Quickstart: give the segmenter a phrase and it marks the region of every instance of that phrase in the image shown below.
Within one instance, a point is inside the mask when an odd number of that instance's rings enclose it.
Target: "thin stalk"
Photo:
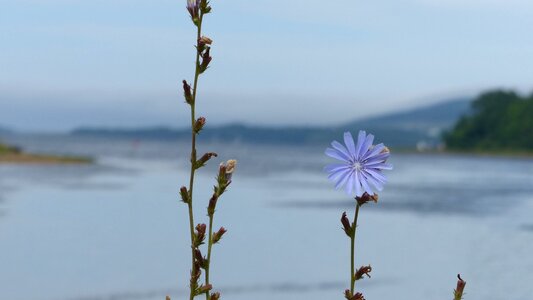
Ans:
[[[194,129],[195,121],[195,107],[197,91],[198,81],[200,73],[199,65],[200,63],[200,54],[197,50],[196,59],[195,74],[194,79],[192,100],[190,105],[191,107],[191,141],[191,168],[190,172],[189,193],[189,200],[188,204],[189,218],[190,231],[191,239],[191,253],[192,263],[191,268],[194,264],[194,225],[193,202],[193,196],[194,180],[196,168],[195,169],[196,155],[196,133]],[[201,35],[201,30],[202,26],[203,14],[200,14],[200,16],[197,28],[197,42]],[[190,300],[194,300],[195,293],[191,286],[190,293]]]
[[[205,269],[205,282],[207,286],[210,282],[209,281],[210,269],[211,255],[211,251],[213,243],[212,238],[212,232],[214,215],[210,215],[209,218],[209,226],[208,243],[207,264],[206,268]],[[210,300],[210,292],[209,290],[206,294],[206,300]]]
[[[190,233],[191,237],[191,256],[192,260],[191,265],[191,271],[194,266],[194,249],[193,245],[194,241],[194,220],[192,204],[192,198],[189,198],[188,208],[189,212]],[[193,300],[194,296],[194,291],[191,285],[190,290],[190,300]]]
[[[355,245],[357,226],[358,217],[360,205],[358,203],[356,206],[356,210],[353,223],[352,226],[353,229],[351,239],[351,272],[350,276],[351,280],[351,287],[350,289],[352,296],[355,290],[355,280],[356,282],[355,273]]]

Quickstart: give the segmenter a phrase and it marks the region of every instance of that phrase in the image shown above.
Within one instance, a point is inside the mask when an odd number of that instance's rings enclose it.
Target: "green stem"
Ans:
[[[355,275],[355,245],[357,226],[358,217],[360,205],[358,203],[356,206],[356,210],[353,223],[352,226],[353,229],[351,239],[351,272],[350,276],[351,280],[351,289],[350,287],[351,294],[353,294],[355,290],[355,280],[356,282]]]
[[[211,251],[213,243],[212,238],[212,232],[214,215],[210,215],[209,218],[209,226],[208,243],[207,264],[207,265],[205,269],[205,281],[206,285],[210,283],[209,279],[210,271],[211,255]],[[209,290],[206,294],[206,300],[210,300],[210,292]]]
[[[189,216],[190,233],[191,237],[191,251],[192,249],[191,256],[192,260],[191,269],[194,268],[194,249],[193,245],[194,241],[194,221],[193,210],[191,200],[188,204]],[[188,299],[192,300],[194,297],[194,291],[191,285],[190,290],[190,298]]]
[[[195,169],[196,155],[196,133],[194,129],[195,121],[195,107],[197,91],[198,81],[200,73],[199,65],[200,63],[200,54],[197,50],[196,59],[195,74],[194,79],[192,100],[190,105],[191,107],[191,140],[192,138],[191,147],[191,167],[190,171],[189,194],[188,211],[189,209],[189,220],[191,240],[191,253],[192,263],[191,267],[193,268],[194,264],[194,225],[193,202],[193,196],[194,180],[196,168]],[[197,42],[201,35],[201,31],[203,16],[201,13],[197,28]],[[190,300],[193,300],[195,296],[195,292],[191,286],[190,291]]]

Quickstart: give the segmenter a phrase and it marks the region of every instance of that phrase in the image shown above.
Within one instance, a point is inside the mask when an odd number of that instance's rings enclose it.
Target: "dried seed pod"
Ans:
[[[187,103],[191,105],[193,102],[193,98],[192,94],[191,87],[187,82],[186,80],[183,80],[183,84],[184,96],[186,103]]]
[[[352,237],[353,233],[353,230],[350,224],[350,221],[348,220],[346,212],[343,212],[341,219],[341,222],[343,226],[343,228],[345,232],[348,237]]]
[[[222,237],[227,231],[224,227],[221,227],[218,231],[213,234],[212,241],[215,244],[219,242]]]

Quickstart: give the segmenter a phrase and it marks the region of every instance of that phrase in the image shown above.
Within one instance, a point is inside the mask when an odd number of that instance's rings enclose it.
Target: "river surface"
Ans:
[[[34,166],[0,165],[0,299],[11,300],[163,300],[168,293],[174,299],[186,299],[190,258],[187,209],[179,200],[178,189],[188,181],[188,144],[175,142],[109,140],[94,138],[79,138],[49,135],[12,137],[7,140],[31,151],[92,155],[98,159],[94,165]],[[380,196],[379,203],[366,205],[361,209],[357,239],[357,265],[372,264],[372,278],[359,281],[357,287],[367,299],[422,300],[451,299],[458,272],[467,280],[466,300],[504,299],[509,300],[533,300],[533,159],[449,155],[394,154],[391,159],[395,169],[387,173],[390,182]],[[343,299],[342,291],[349,286],[349,241],[341,229],[339,218],[343,211],[353,214],[354,204],[343,192],[334,190],[321,168],[331,160],[323,155],[323,147],[293,147],[235,144],[201,144],[200,151],[218,151],[220,156],[199,172],[195,193],[196,222],[206,222],[205,211],[214,181],[217,163],[235,157],[239,164],[230,189],[219,201],[214,225],[229,229],[221,244],[213,248],[212,282],[225,299],[286,300],[324,300]]]

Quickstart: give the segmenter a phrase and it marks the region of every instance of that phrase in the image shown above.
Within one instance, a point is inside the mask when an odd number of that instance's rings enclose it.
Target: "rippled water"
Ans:
[[[19,137],[12,140],[27,149],[59,153],[89,154],[97,156],[98,164],[88,166],[24,166],[0,165],[0,299],[72,300],[91,299],[163,299],[167,293],[175,299],[185,299],[189,267],[188,224],[186,206],[178,200],[178,188],[187,181],[187,145],[173,142],[147,142],[111,141],[50,136],[46,137]],[[530,300],[533,294],[533,200],[533,160],[463,156],[394,154],[392,160],[396,170],[389,172],[390,183],[380,197],[380,203],[363,207],[358,234],[357,264],[373,264],[373,278],[357,282],[367,299],[424,300],[449,299],[455,284],[455,275],[460,272],[467,280],[467,299],[478,300],[494,299]],[[202,145],[201,149],[218,151],[221,158],[238,158],[239,167],[230,191],[221,198],[215,224],[230,229],[221,245],[214,248],[213,282],[226,299],[305,299],[309,300],[343,299],[342,292],[348,285],[349,267],[349,242],[340,228],[339,218],[343,211],[353,211],[353,203],[341,192],[333,190],[320,168],[329,160],[322,155],[323,148],[308,148],[237,145]],[[197,218],[204,217],[216,167],[213,163],[199,173],[197,193]]]

